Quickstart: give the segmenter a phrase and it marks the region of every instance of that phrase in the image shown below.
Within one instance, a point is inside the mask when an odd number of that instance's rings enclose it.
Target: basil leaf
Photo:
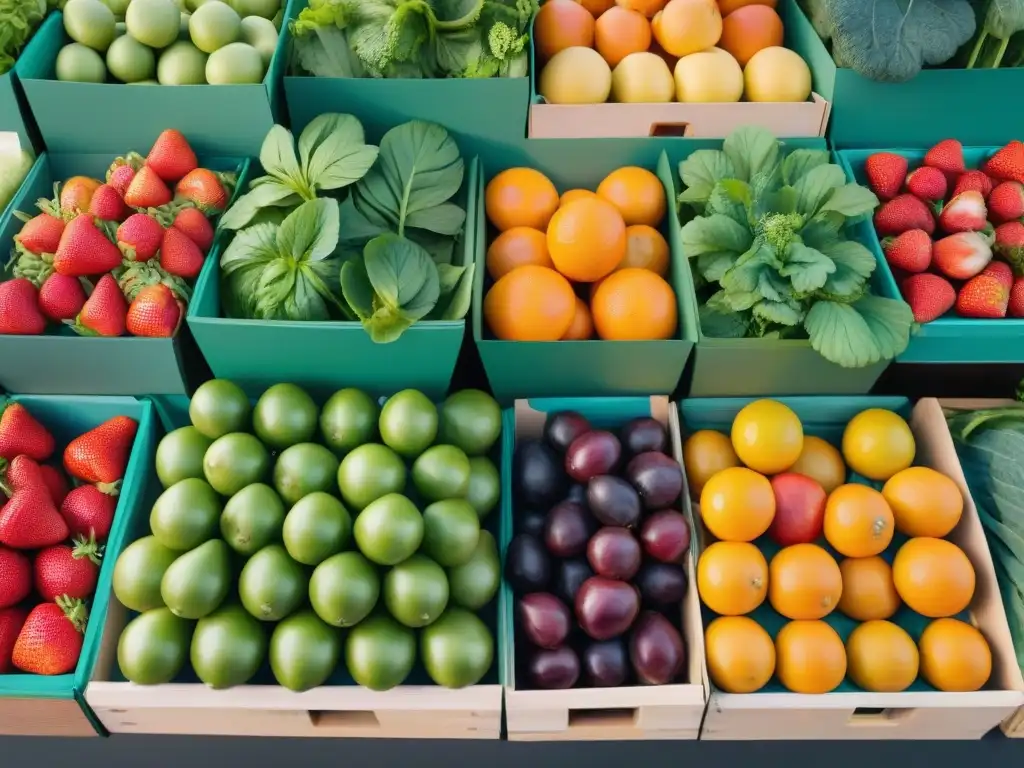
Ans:
[[[414,322],[426,316],[437,303],[440,289],[438,271],[428,253],[416,243],[391,233],[376,237],[368,243],[364,251],[364,257],[367,274],[376,295],[382,304],[401,312],[402,316]]]
[[[277,236],[277,250],[283,256],[289,256],[296,262],[322,260],[332,255],[337,247],[339,235],[339,213],[337,201],[325,198],[321,198],[305,202],[289,215],[281,224]]]

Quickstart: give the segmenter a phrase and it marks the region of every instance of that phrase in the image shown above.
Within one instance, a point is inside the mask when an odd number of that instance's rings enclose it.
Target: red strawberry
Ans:
[[[927,152],[923,161],[924,165],[936,168],[944,172],[951,180],[965,171],[962,143],[954,139],[945,139],[934,146]]]
[[[907,175],[908,163],[905,157],[892,153],[881,152],[870,155],[865,162],[865,170],[869,186],[881,200],[889,200],[895,197],[899,192]]]
[[[978,232],[962,232],[941,239],[933,243],[933,263],[938,270],[948,277],[960,280],[965,280],[976,276],[988,265],[992,258],[992,251],[987,238]]]
[[[110,185],[103,184],[94,193],[90,203],[89,214],[101,220],[119,222],[125,218],[127,211],[121,194]]]
[[[1015,318],[1024,318],[1024,278],[1018,276],[1012,285],[1008,305],[1008,315]]]
[[[993,155],[985,164],[983,170],[990,176],[996,179],[1011,180],[1024,183],[1024,143],[1014,139]]]
[[[22,454],[17,456],[8,463],[6,460],[0,462],[3,466],[3,477],[0,483],[0,489],[6,496],[10,497],[18,491],[46,486],[40,466],[36,461],[26,455]]]
[[[27,609],[19,607],[13,607],[0,610],[0,674],[7,674],[11,668],[11,658],[17,638],[23,626],[28,613]]]
[[[73,323],[68,323],[79,335],[112,337],[123,336],[126,330],[126,319],[128,304],[116,280],[110,274],[105,274],[100,279]]]
[[[874,216],[874,222],[877,233],[881,237],[900,234],[911,229],[922,229],[929,235],[934,232],[935,226],[934,217],[926,204],[915,196],[908,194],[902,194],[883,204],[876,212]]]
[[[932,257],[932,241],[927,232],[919,229],[913,229],[905,232],[894,238],[890,237],[884,238],[881,243],[888,264],[894,269],[898,269],[913,273],[923,272],[930,266]]]
[[[28,596],[32,588],[32,572],[30,558],[23,553],[16,550],[0,546],[0,608],[7,608],[20,602]]]
[[[1018,275],[1024,275],[1024,223],[1017,221],[1011,221],[1000,225],[995,230],[995,243],[993,247],[994,252],[1008,262],[1015,270]]]
[[[39,307],[37,290],[34,284],[25,278],[16,278],[0,284],[0,335],[38,335],[45,332],[47,321]]]
[[[210,250],[214,239],[214,229],[208,218],[199,210],[195,208],[184,208],[175,217],[172,226],[185,234],[197,245],[204,255]]]
[[[147,261],[155,256],[160,247],[164,233],[164,229],[156,218],[148,214],[142,213],[134,213],[125,220],[117,229],[117,237],[118,245],[126,257],[130,260],[142,262]]]
[[[985,201],[980,192],[969,191],[952,198],[943,208],[939,217],[939,223],[941,228],[948,233],[981,231],[987,226],[987,209]]]
[[[143,208],[158,207],[169,203],[172,198],[171,192],[164,182],[150,166],[143,166],[134,176],[124,196],[125,203],[134,208]]]
[[[202,168],[196,168],[178,182],[175,192],[178,198],[190,201],[203,212],[220,212],[226,208],[229,197],[228,193],[221,181],[221,177],[215,172]]]
[[[0,542],[16,549],[36,549],[57,544],[68,538],[69,529],[53,502],[44,484],[16,491],[0,511]]]
[[[74,488],[66,497],[60,507],[60,512],[67,524],[72,536],[90,537],[101,543],[105,542],[109,535],[115,512],[117,502],[115,497],[117,489],[112,489],[112,493],[106,493],[90,483]]]
[[[175,183],[184,177],[198,166],[198,160],[184,135],[174,129],[167,129],[160,134],[146,158],[146,165],[154,171],[164,182]]]
[[[48,318],[57,322],[74,319],[81,310],[87,298],[85,289],[82,283],[82,279],[54,273],[48,277],[39,290],[38,301],[40,309]]]
[[[53,454],[55,443],[53,436],[21,403],[8,402],[2,406],[0,417],[0,457],[11,461],[20,455],[24,455],[36,461],[45,461]]]
[[[938,169],[927,166],[923,166],[910,173],[906,179],[906,187],[908,192],[925,201],[939,201],[945,197],[947,190],[947,179],[943,172]]]
[[[989,217],[993,223],[997,224],[1021,218],[1024,214],[1024,185],[1015,181],[1004,181],[994,187],[989,197],[987,205]]]
[[[978,191],[987,199],[993,188],[993,182],[985,173],[979,170],[968,170],[959,176],[953,191],[952,198],[963,192],[968,191]]]
[[[38,255],[56,252],[66,223],[61,219],[46,213],[41,213],[26,221],[14,239],[30,252]]]
[[[956,292],[952,285],[943,277],[928,273],[923,273],[910,276],[902,282],[901,288],[904,299],[911,308],[913,313],[915,322],[924,324],[940,317],[952,308],[956,299]]]
[[[989,274],[979,274],[971,279],[961,287],[956,304],[956,312],[963,317],[975,318],[994,319],[1005,317],[1007,312],[1010,291],[1000,278]]]
[[[123,199],[130,185],[136,174],[136,169],[130,165],[120,165],[108,172],[107,177],[107,183],[116,190]]]
[[[122,263],[122,255],[115,244],[98,228],[91,215],[80,215],[69,222],[63,232],[53,262],[55,271],[68,276],[77,277],[102,274],[111,271]]]
[[[60,508],[65,499],[69,493],[69,487],[67,481],[59,469],[49,465],[44,464],[39,466],[43,482],[46,486],[56,506]]]
[[[101,552],[95,541],[77,537],[73,542],[74,546],[58,545],[46,548],[37,553],[33,567],[35,589],[45,601],[54,601],[62,595],[84,600],[92,596],[95,590],[101,559]]]
[[[172,226],[164,231],[160,252],[160,266],[169,274],[185,278],[196,278],[203,267],[204,255],[197,244],[192,241],[185,233]]]
[[[1011,267],[1004,262],[996,261],[991,261],[981,274],[997,278],[1008,290],[1012,287],[1014,280],[1014,276]]]
[[[161,283],[141,289],[129,307],[127,319],[127,329],[132,335],[147,337],[174,337],[184,316],[183,307],[171,289]],[[189,241],[192,248],[196,246]]]
[[[65,469],[74,477],[88,483],[112,484],[123,478],[133,442],[138,428],[138,423],[135,419],[125,416],[116,416],[71,441],[66,448],[64,454]]]
[[[54,603],[43,603],[33,608],[26,619],[13,649],[12,662],[15,667],[24,672],[42,675],[55,675],[66,674],[74,670],[81,654],[84,633],[89,617],[83,601],[62,596]]]

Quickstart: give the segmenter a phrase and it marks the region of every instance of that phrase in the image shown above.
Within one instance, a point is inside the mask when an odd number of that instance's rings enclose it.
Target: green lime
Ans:
[[[341,636],[338,630],[327,625],[311,611],[304,610],[281,621],[274,629],[269,646],[269,656],[271,669],[276,680],[284,687],[292,691],[301,692],[321,685],[328,680],[337,666],[341,653]]]
[[[214,85],[249,84],[257,84],[262,82],[266,72],[261,55],[257,49],[247,43],[233,42],[215,51],[209,56],[206,66],[206,78],[208,83]]]
[[[192,425],[174,430],[163,437],[157,447],[155,459],[156,473],[163,487],[169,487],[182,479],[191,478],[203,479],[203,458],[212,441]]]
[[[462,499],[448,499],[433,503],[423,511],[424,532],[422,545],[424,552],[446,567],[460,566],[471,558],[477,546],[480,534],[479,516],[469,503]]]
[[[311,441],[315,435],[318,418],[318,409],[312,398],[303,389],[293,384],[284,383],[274,385],[267,389],[258,400],[253,411],[253,424],[256,435],[270,448],[280,450],[296,444]]]
[[[222,604],[233,584],[233,575],[231,567],[231,551],[222,539],[212,539],[181,555],[167,568],[162,578],[160,590],[163,603],[177,616],[188,619],[198,619],[210,614]]]
[[[190,657],[193,669],[200,680],[214,689],[223,689],[246,684],[255,676],[263,662],[267,649],[267,639],[263,626],[237,603],[227,603],[209,615],[199,620],[194,631],[191,644]]]
[[[496,506],[500,498],[500,488],[501,484],[499,472],[490,459],[483,456],[470,458],[470,469],[469,486],[465,498],[474,508],[481,519],[485,518]]]
[[[205,71],[207,56],[196,48],[191,42],[182,40],[175,43],[161,53],[157,65],[157,78],[160,84],[167,85],[191,85],[206,84]]]
[[[465,389],[450,395],[443,403],[440,410],[440,438],[442,442],[458,446],[470,456],[478,456],[486,454],[494,445],[501,433],[501,410],[496,401],[485,392],[475,389]]]
[[[477,612],[493,599],[499,587],[501,578],[500,561],[496,543],[492,534],[485,530],[480,532],[478,544],[471,558],[461,565],[447,570],[452,603]]]
[[[55,64],[55,74],[57,80],[67,82],[79,82],[102,83],[106,82],[107,72],[103,57],[93,49],[79,43],[72,43],[62,47],[57,56]]]
[[[249,556],[271,543],[280,539],[285,515],[285,505],[274,489],[264,483],[253,483],[243,488],[232,496],[225,505],[220,518],[221,535],[233,550],[242,555]]]
[[[346,454],[359,446],[373,441],[377,434],[377,425],[380,409],[374,400],[363,391],[353,388],[347,388],[334,393],[325,403],[320,415],[320,428],[327,446],[340,455]]]
[[[106,53],[106,62],[107,68],[111,75],[125,83],[137,82],[153,78],[156,73],[156,58],[152,49],[134,39],[131,35],[124,35],[115,39],[110,45]]]
[[[191,14],[189,22],[189,31],[192,41],[199,50],[209,54],[239,39],[241,32],[241,19],[237,12],[227,4],[218,0],[209,0]]]
[[[261,482],[269,472],[270,456],[263,444],[250,433],[231,433],[216,439],[206,451],[203,461],[204,475],[212,487],[219,493],[225,496],[231,496],[251,484]]]
[[[269,21],[281,10],[282,2],[279,0],[231,0],[231,4],[241,17],[262,17]]]
[[[160,592],[160,585],[163,575],[180,553],[164,546],[151,534],[137,540],[125,548],[117,558],[113,574],[113,591],[119,602],[129,610],[141,612],[160,607],[164,604]]]
[[[273,475],[275,488],[287,504],[294,504],[309,494],[318,491],[333,491],[336,486],[339,461],[332,452],[323,446],[315,443],[299,443],[284,450],[278,457],[274,467]]]
[[[389,612],[401,623],[411,628],[425,627],[435,621],[445,609],[449,598],[449,584],[444,570],[433,560],[421,554],[416,554],[392,568],[385,577],[383,585],[384,600]]]
[[[494,638],[487,626],[474,614],[463,609],[453,607],[420,634],[420,654],[427,672],[431,679],[440,686],[456,689],[474,685],[482,679],[490,669],[494,658]]]
[[[176,616],[166,608],[156,608],[140,614],[127,624],[119,637],[117,649],[118,665],[124,677],[131,682],[141,685],[152,685],[169,683],[178,675],[188,658],[192,623]]]
[[[191,422],[202,434],[211,439],[216,439],[231,432],[245,432],[250,428],[252,407],[249,400],[241,388],[232,382],[224,379],[213,379],[199,386],[189,402],[189,414]]]
[[[166,489],[153,504],[149,517],[150,528],[156,540],[166,548],[180,552],[190,550],[215,536],[222,509],[222,501],[208,482],[195,478],[186,478]]]
[[[348,545],[352,531],[352,520],[340,501],[327,493],[315,492],[304,497],[293,506],[286,516],[283,527],[283,542],[290,556],[298,562],[306,565],[315,566],[330,556],[341,551]]]
[[[410,458],[415,458],[434,442],[438,429],[438,415],[436,407],[423,393],[416,390],[408,389],[399,392],[388,399],[381,410],[379,421],[379,429],[383,442],[401,455]]]
[[[422,497],[428,501],[456,498],[464,498],[468,493],[471,474],[470,461],[461,449],[450,445],[437,445],[429,448],[416,459],[412,467],[412,478],[417,490]]]
[[[385,691],[400,685],[411,672],[416,660],[416,638],[414,632],[385,614],[379,613],[368,618],[353,628],[348,634],[345,650],[346,665],[351,676],[356,683],[374,691]]]
[[[250,45],[258,51],[261,57],[264,67],[268,69],[278,44],[279,34],[271,19],[253,15],[243,17],[241,23],[241,40]]]
[[[403,460],[391,449],[383,445],[370,443],[359,447],[351,451],[340,463],[337,475],[337,482],[342,498],[349,507],[358,512],[374,501],[390,493],[401,493],[405,490],[407,473]]]
[[[281,545],[271,544],[252,555],[243,567],[238,579],[238,589],[242,604],[249,613],[262,621],[279,621],[296,610],[307,599],[308,579],[303,568],[291,558]]]
[[[125,17],[128,33],[141,43],[155,49],[160,49],[171,45],[178,37],[180,29],[180,10],[174,0],[132,0],[127,9]]]
[[[309,582],[309,596],[311,605],[319,617],[330,625],[340,627],[351,627],[360,623],[376,606],[380,591],[380,578],[374,565],[358,552],[350,551],[333,555],[319,564],[314,571]]]
[[[100,0],[68,0],[63,9],[63,21],[65,30],[72,41],[79,43],[99,52],[106,51],[115,38],[116,32],[116,19],[112,10]]]
[[[368,505],[357,517],[354,524],[354,537],[360,551],[372,561],[380,565],[395,565],[410,557],[419,547],[423,539],[425,521],[416,507],[407,497],[391,492]]]

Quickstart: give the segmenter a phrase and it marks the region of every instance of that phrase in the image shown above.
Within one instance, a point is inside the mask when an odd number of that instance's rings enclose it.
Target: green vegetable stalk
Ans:
[[[999,68],[1003,63],[1014,34],[1024,30],[1024,0],[989,0],[985,14],[985,21],[975,40],[965,68]]]

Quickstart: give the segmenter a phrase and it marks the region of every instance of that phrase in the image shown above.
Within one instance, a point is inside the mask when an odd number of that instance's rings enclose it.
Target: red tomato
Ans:
[[[787,472],[774,476],[771,480],[776,502],[776,512],[768,533],[774,541],[783,547],[801,543],[814,543],[822,534],[824,513],[827,499],[827,494],[819,483],[807,476],[796,473]]]

